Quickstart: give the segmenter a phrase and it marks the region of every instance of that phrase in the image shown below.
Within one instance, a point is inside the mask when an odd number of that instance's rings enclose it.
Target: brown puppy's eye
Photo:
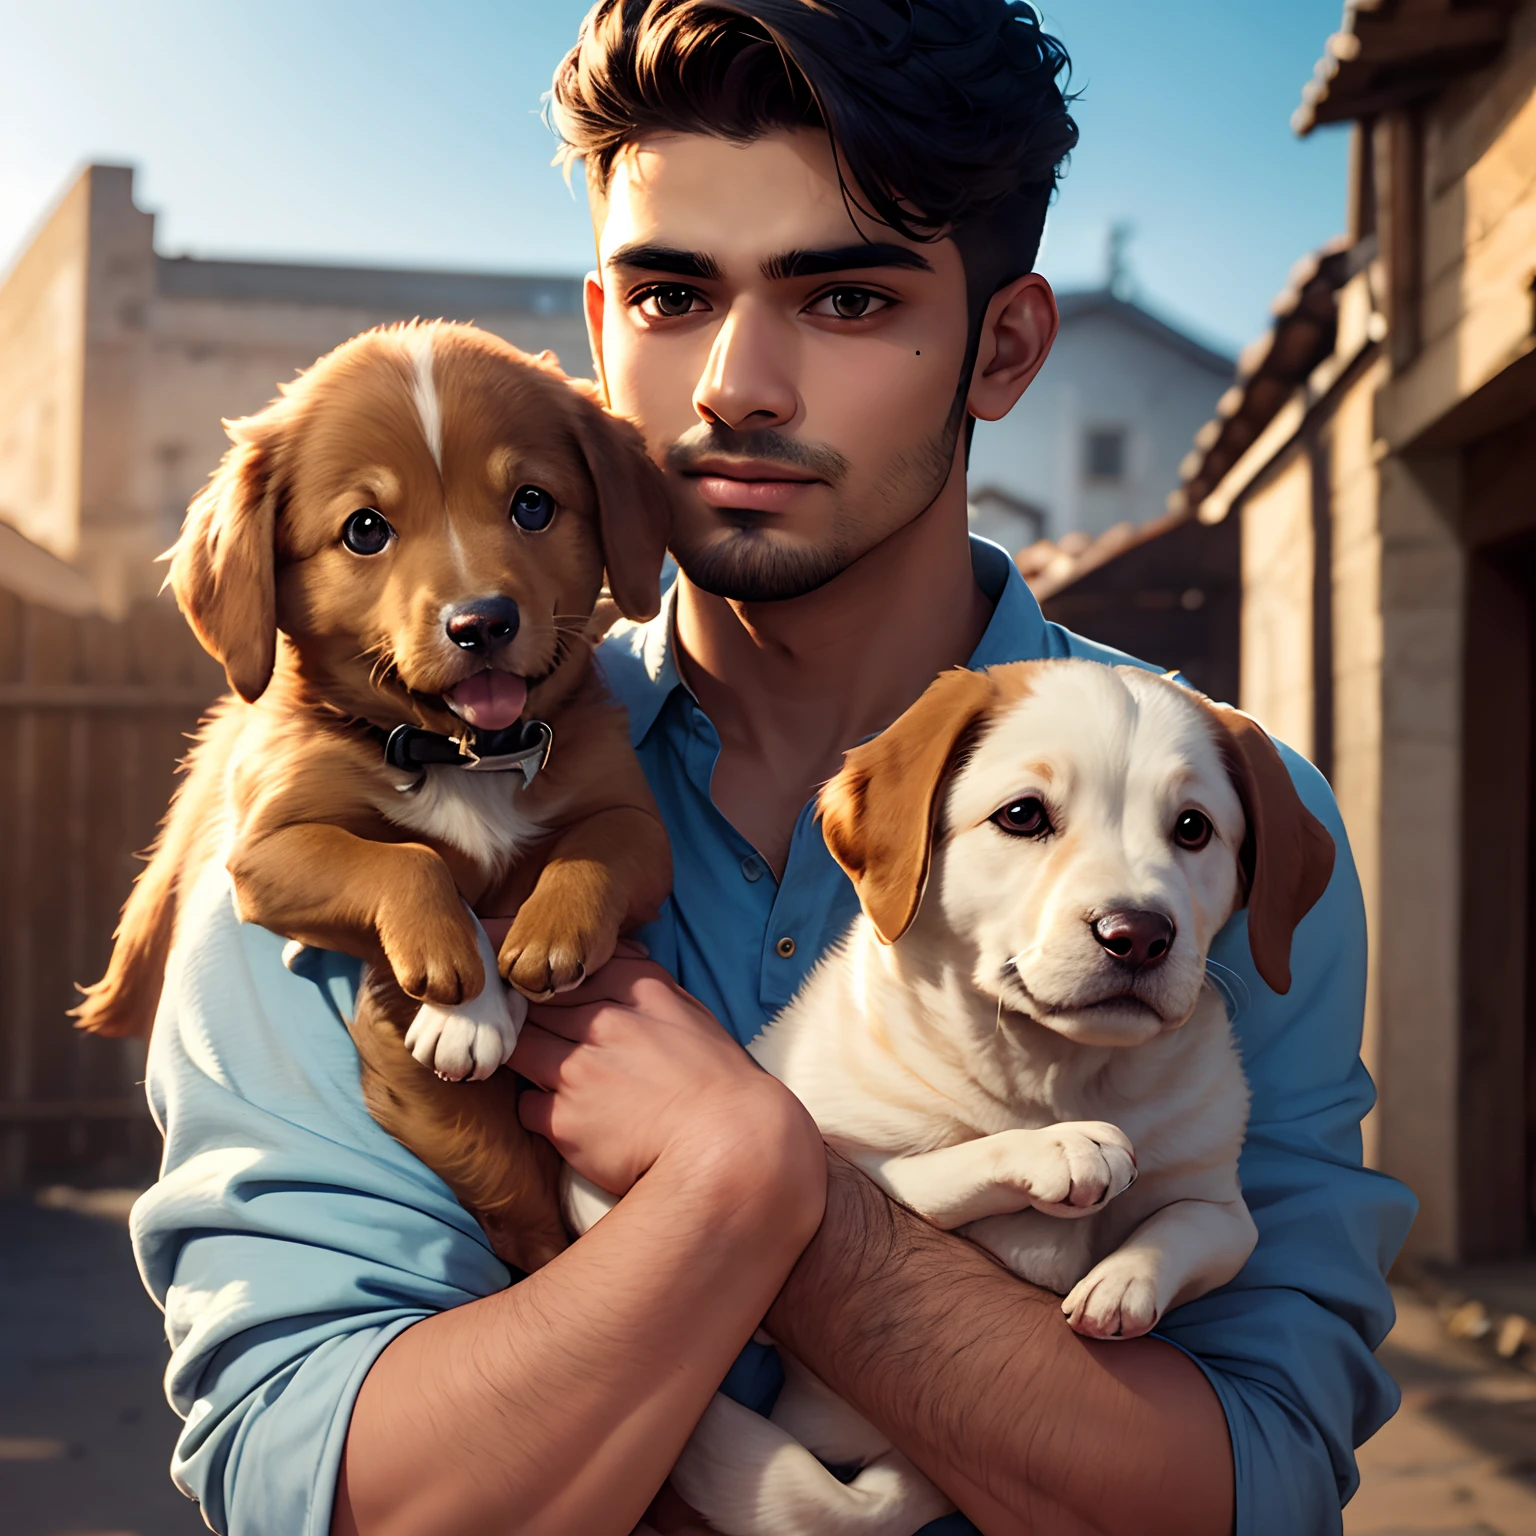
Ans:
[[[1026,797],[1011,803],[994,814],[990,819],[999,829],[1011,836],[1034,839],[1048,835],[1053,829],[1044,805],[1037,797]]]
[[[382,553],[396,533],[386,519],[375,509],[365,508],[356,511],[348,517],[342,531],[342,541],[351,552],[366,556]]]
[[[537,486],[524,485],[515,492],[511,503],[510,514],[516,525],[527,531],[541,531],[549,526],[555,514],[556,504],[551,494]]]
[[[1199,851],[1208,844],[1213,834],[1213,827],[1209,818],[1199,811],[1185,810],[1177,819],[1172,836],[1178,846],[1189,851]]]

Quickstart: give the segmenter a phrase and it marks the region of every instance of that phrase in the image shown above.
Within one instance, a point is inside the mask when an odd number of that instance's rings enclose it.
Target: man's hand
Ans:
[[[761,1070],[705,1008],[631,945],[587,982],[546,1002],[534,1004],[509,1063],[535,1086],[520,1097],[520,1116],[527,1129],[547,1137],[575,1170],[614,1195],[625,1194],[665,1154],[713,1165],[723,1151],[749,1143],[761,1149],[776,1148],[803,1163],[807,1232],[814,1229],[824,1197],[824,1165],[819,1132],[799,1101],[775,1079]]]

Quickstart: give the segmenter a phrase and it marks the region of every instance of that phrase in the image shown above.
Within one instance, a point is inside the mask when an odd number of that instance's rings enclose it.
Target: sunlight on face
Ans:
[[[588,283],[588,310],[599,369],[612,409],[635,420],[682,493],[672,549],[689,578],[706,591],[750,602],[795,597],[824,583],[926,509],[954,470],[960,418],[954,409],[966,344],[966,279],[953,242],[918,243],[848,211],[826,134],[800,129],[740,145],[701,135],[663,135],[644,140],[618,160],[605,197],[593,205],[599,228],[600,283]]]

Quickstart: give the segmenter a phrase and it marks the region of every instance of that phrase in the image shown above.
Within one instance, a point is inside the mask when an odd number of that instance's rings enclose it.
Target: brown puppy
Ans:
[[[468,326],[421,323],[364,333],[319,361],[261,413],[228,426],[234,445],[190,508],[168,583],[203,644],[224,665],[234,694],[216,705],[198,738],[152,859],[129,896],[108,971],[76,1012],[82,1028],[114,1035],[150,1032],[175,931],[177,900],[211,858],[227,863],[242,917],[298,941],[358,956],[370,965],[353,1025],[369,1110],[437,1172],[482,1222],[500,1256],[528,1270],[562,1248],[551,1149],[520,1131],[511,1072],[495,1073],[516,1035],[472,913],[517,914],[498,958],[502,975],[535,997],[572,985],[609,958],[622,928],[653,916],[671,884],[668,842],[617,709],[589,667],[605,565],[615,606],[637,620],[654,615],[670,515],[664,483],[633,427],[608,415],[546,362]],[[486,1079],[448,1085],[411,1057],[402,1033],[413,1017],[416,1053],[442,1076]]]

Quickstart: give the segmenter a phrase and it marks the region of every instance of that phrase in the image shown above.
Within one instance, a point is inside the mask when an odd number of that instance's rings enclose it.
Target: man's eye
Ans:
[[[701,296],[693,289],[679,285],[660,285],[647,290],[639,296],[638,306],[643,313],[653,318],[676,318],[693,312],[696,306],[705,309]]]
[[[849,320],[866,318],[890,306],[891,300],[868,290],[857,288],[840,288],[826,293],[812,304],[810,312],[821,316]]]

